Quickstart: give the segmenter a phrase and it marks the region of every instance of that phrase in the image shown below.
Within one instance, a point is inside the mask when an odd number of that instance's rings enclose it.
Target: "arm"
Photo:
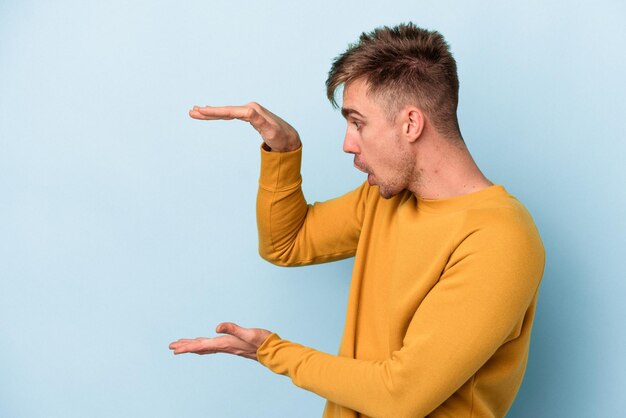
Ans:
[[[304,197],[301,187],[302,180],[300,175],[301,149],[284,153],[274,153],[262,148],[261,169],[257,199],[257,222],[259,237],[259,253],[265,259],[278,265],[289,266],[327,262],[353,256],[356,250],[364,215],[365,202],[369,188],[366,183],[341,197],[324,202],[308,205]]]
[[[290,377],[297,386],[314,392],[335,403],[374,417],[404,417],[425,416],[447,399],[505,344],[518,336],[526,312],[536,294],[543,271],[545,253],[538,236],[512,231],[493,230],[487,233],[476,233],[469,236],[452,255],[448,268],[437,285],[430,292],[416,311],[410,323],[401,349],[393,352],[389,358],[377,362],[334,356],[282,339],[276,334],[266,330],[241,328],[233,324],[220,324],[217,331],[232,334],[224,337],[181,340],[169,346],[177,354],[187,352],[202,354],[221,352],[241,355],[255,359],[273,371]]]
[[[250,103],[244,106],[204,107],[195,106],[189,113],[192,118],[203,120],[227,120],[236,119],[248,122],[260,133],[264,143],[261,150],[261,171],[257,201],[257,220],[259,236],[259,253],[264,259],[279,265],[300,265],[332,261],[353,256],[356,250],[363,217],[365,198],[369,189],[365,183],[359,188],[339,198],[308,206],[301,189],[300,163],[301,159],[301,144],[298,133],[292,126],[257,103]]]
[[[401,348],[380,361],[367,361],[334,356],[281,339],[277,334],[271,334],[257,350],[258,361],[275,372],[288,376],[298,386],[314,392],[335,403],[374,417],[404,417],[425,416],[447,399],[488,361],[501,346],[518,337],[526,313],[536,294],[543,270],[544,260],[543,247],[537,237],[514,231],[494,230],[470,235],[452,256],[448,268],[440,280],[423,301],[412,317]]]

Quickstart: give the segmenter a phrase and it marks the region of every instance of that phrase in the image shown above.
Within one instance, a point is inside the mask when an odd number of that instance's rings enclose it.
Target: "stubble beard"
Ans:
[[[380,179],[380,183],[378,183],[380,196],[385,199],[389,199],[397,195],[405,190],[412,190],[409,188],[419,183],[420,179],[419,172],[415,170],[415,162],[412,156],[406,153],[400,153],[401,157],[398,162],[397,166],[396,175],[388,180]]]

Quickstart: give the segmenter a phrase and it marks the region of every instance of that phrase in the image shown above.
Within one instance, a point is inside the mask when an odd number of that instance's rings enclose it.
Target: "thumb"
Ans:
[[[219,333],[229,334],[239,338],[245,341],[247,336],[245,329],[234,323],[230,322],[225,322],[218,324],[216,328],[216,332]]]

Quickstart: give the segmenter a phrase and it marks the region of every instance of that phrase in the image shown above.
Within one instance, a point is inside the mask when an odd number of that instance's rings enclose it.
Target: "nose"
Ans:
[[[359,150],[355,140],[349,133],[350,132],[346,132],[346,133],[343,144],[343,151],[346,153],[357,154]]]

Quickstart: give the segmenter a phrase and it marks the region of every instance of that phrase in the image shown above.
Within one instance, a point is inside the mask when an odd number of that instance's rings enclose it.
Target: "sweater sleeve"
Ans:
[[[306,202],[301,187],[302,180],[300,172],[302,147],[294,151],[281,153],[268,151],[261,146],[261,172],[257,197],[257,221],[259,241],[259,254],[266,260],[281,266],[293,266],[328,262],[350,257],[355,253],[361,229],[367,191],[367,183],[343,196],[323,202],[317,202],[311,205]]]
[[[447,399],[491,358],[498,349],[519,336],[525,314],[536,295],[544,267],[544,251],[539,237],[517,229],[496,229],[481,231],[469,235],[453,254],[441,278],[418,307],[408,325],[402,347],[383,360],[373,361],[334,356],[282,339],[275,333],[270,335],[258,349],[257,355],[260,362],[274,372],[290,377],[295,385],[313,392],[335,403],[373,417],[392,417],[396,418],[425,416]]]

